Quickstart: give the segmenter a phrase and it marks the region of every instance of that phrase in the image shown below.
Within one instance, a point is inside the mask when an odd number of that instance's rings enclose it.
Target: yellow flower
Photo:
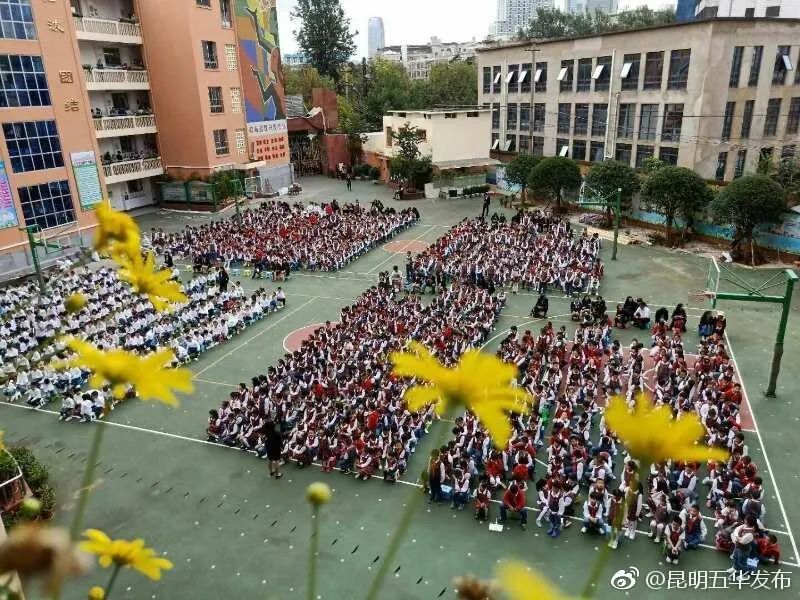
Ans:
[[[120,265],[119,278],[130,284],[136,293],[147,295],[156,310],[163,312],[169,310],[169,301],[183,303],[188,301],[183,293],[179,283],[171,280],[171,271],[167,269],[155,271],[155,259],[153,253],[148,253],[146,259],[141,258],[141,253],[118,261]]]
[[[79,292],[71,295],[64,301],[65,308],[68,313],[73,313],[77,312],[81,310],[86,306],[87,302],[86,296]]]
[[[678,420],[673,419],[671,411],[667,406],[655,407],[643,393],[636,398],[636,405],[633,411],[629,410],[624,398],[617,396],[611,399],[606,409],[605,416],[606,424],[620,439],[634,458],[644,462],[657,463],[669,460],[693,462],[711,460],[725,460],[728,456],[728,452],[722,449],[698,445],[697,442],[705,433],[704,427],[696,416],[687,414]]]
[[[153,399],[175,407],[178,403],[173,390],[188,393],[193,392],[192,375],[190,370],[183,368],[174,369],[163,367],[173,359],[172,351],[167,349],[142,357],[126,351],[117,349],[106,351],[101,351],[88,342],[73,338],[66,340],[66,345],[78,354],[69,363],[75,366],[84,367],[92,371],[90,386],[101,387],[106,383],[110,383],[115,398],[120,399],[125,395],[127,385],[133,385],[141,399],[146,400]]]
[[[99,564],[105,568],[115,565],[133,568],[152,580],[157,581],[161,579],[161,571],[173,569],[171,561],[156,555],[155,550],[145,547],[143,539],[127,540],[122,539],[112,540],[102,531],[95,529],[88,529],[83,534],[89,539],[80,543],[80,548],[86,552],[97,555]]]
[[[332,494],[330,487],[326,484],[321,482],[315,482],[308,486],[306,495],[309,502],[313,505],[320,505],[329,501]]]
[[[542,577],[537,574],[522,563],[515,561],[506,561],[497,568],[497,577],[499,585],[511,600],[568,600],[569,597],[563,594],[555,587]]]
[[[47,527],[32,523],[19,524],[11,530],[8,537],[0,546],[0,573],[16,571],[23,576],[41,575],[47,577],[46,588],[50,593],[59,588],[65,577],[85,573],[89,565],[71,542],[68,531],[62,528]]]
[[[88,600],[105,600],[105,591],[102,587],[98,586],[94,586],[89,589],[88,595]]]
[[[140,253],[140,231],[134,220],[128,215],[114,210],[108,201],[104,201],[97,208],[95,212],[98,222],[98,226],[95,234],[94,247],[99,252],[107,252],[113,255],[118,254],[130,257],[134,257]]]
[[[5,449],[4,440],[4,431],[0,430],[0,450],[1,450]]]
[[[424,387],[418,386],[407,390],[405,397],[410,410],[418,410],[428,404],[434,403],[439,414],[444,413],[450,404],[464,406],[473,412],[489,432],[496,446],[504,447],[510,437],[512,428],[507,413],[511,411],[527,414],[529,398],[527,393],[510,385],[517,372],[515,366],[503,362],[497,358],[473,349],[469,350],[461,357],[460,364],[455,368],[444,367],[423,345],[412,341],[409,345],[410,352],[392,353],[395,375],[420,378],[432,385]]]

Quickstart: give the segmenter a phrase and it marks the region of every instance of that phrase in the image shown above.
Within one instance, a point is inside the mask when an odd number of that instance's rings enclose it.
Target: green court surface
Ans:
[[[322,511],[318,590],[321,598],[339,600],[361,598],[384,553],[388,539],[410,495],[420,493],[415,483],[437,429],[451,426],[446,421],[436,423],[413,458],[405,481],[392,486],[378,479],[363,483],[337,473],[325,474],[315,467],[299,470],[287,464],[283,480],[271,480],[265,462],[245,452],[205,442],[206,415],[239,381],[248,381],[282,356],[284,339],[295,330],[338,317],[340,309],[377,280],[377,273],[403,263],[403,254],[377,248],[337,273],[298,273],[282,284],[288,295],[288,306],[192,363],[197,390],[176,409],[140,401],[121,406],[105,422],[92,425],[57,422],[56,415],[0,403],[0,430],[6,430],[6,443],[29,445],[51,469],[59,503],[56,522],[63,525],[71,521],[93,427],[107,428],[86,522],[117,537],[142,537],[176,564],[158,585],[129,572],[122,573],[115,597],[211,600],[219,598],[262,599],[304,598],[311,513],[304,499],[305,486],[318,479],[328,482],[336,492]],[[716,598],[758,593],[777,598],[797,597],[800,586],[799,556],[792,533],[800,532],[800,476],[797,465],[800,380],[800,294],[796,294],[787,335],[783,369],[775,399],[764,398],[780,307],[765,304],[720,302],[728,318],[729,343],[745,386],[754,419],[746,440],[766,484],[766,525],[779,533],[786,576],[766,581],[771,589],[782,583],[783,590],[718,589],[714,590],[649,589],[644,580],[648,571],[673,572],[672,582],[689,581],[692,572],[726,570],[729,557],[706,547],[683,555],[680,567],[664,563],[660,549],[643,535],[622,543],[609,562],[597,590],[597,598],[708,596]],[[578,595],[603,539],[584,536],[574,526],[555,542],[532,522],[525,533],[513,524],[498,534],[474,522],[471,512],[422,504],[386,582],[382,598],[402,600],[454,598],[452,578],[467,573],[490,578],[497,561],[511,556],[525,561],[570,593]],[[610,262],[610,241],[603,248],[606,269],[601,291],[613,311],[614,302],[630,295],[645,297],[654,308],[687,302],[688,290],[705,287],[708,260],[700,256],[650,247],[621,246],[618,261]],[[432,242],[463,217],[479,214],[481,198],[469,200],[416,201],[423,219],[396,239]],[[308,178],[302,200],[370,201],[378,196],[386,205],[401,206],[385,187],[355,181],[349,194],[340,182]],[[543,323],[527,317],[535,298],[528,294],[511,296],[487,349],[493,349],[511,325],[534,329]],[[144,231],[155,225],[171,229],[210,218],[157,212],[139,219]],[[641,577],[632,591],[619,591],[610,586],[611,573],[636,566]],[[83,599],[90,584],[106,582],[107,571],[69,583],[64,598]],[[551,297],[551,319],[572,329],[567,299]],[[687,351],[696,343],[696,325],[703,306],[691,306]],[[765,281],[772,273],[739,269],[745,278]],[[613,331],[624,344],[644,331]],[[274,283],[241,279],[247,289]],[[707,589],[724,585],[709,572]],[[707,544],[713,544],[713,523],[708,521]],[[38,590],[29,586],[29,597],[36,598]]]

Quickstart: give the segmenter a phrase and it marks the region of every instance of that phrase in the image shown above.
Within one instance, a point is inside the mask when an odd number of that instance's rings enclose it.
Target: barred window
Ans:
[[[210,112],[214,114],[224,113],[224,107],[222,95],[222,87],[209,87],[208,91],[210,107]]]
[[[62,150],[55,121],[49,120],[45,121],[34,121],[3,123],[3,130],[13,171],[17,173],[55,168],[64,166]]]
[[[74,207],[68,181],[62,180],[47,183],[18,188],[21,208],[27,225],[35,225],[42,229],[46,229],[72,223],[76,220]]]
[[[212,41],[201,41],[204,64],[204,69],[218,69],[218,64],[217,47],[216,42]]]
[[[213,130],[213,135],[215,147],[215,151],[217,156],[226,155],[230,153],[229,149],[227,131],[226,129]]]

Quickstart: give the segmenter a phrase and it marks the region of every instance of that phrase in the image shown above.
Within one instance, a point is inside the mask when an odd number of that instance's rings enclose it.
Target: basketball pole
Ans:
[[[37,250],[38,246],[43,245],[43,242],[35,240],[34,234],[38,228],[34,225],[29,225],[24,228],[20,228],[21,231],[25,231],[27,234],[33,264],[36,274],[41,294],[46,293],[46,286],[42,272]]]

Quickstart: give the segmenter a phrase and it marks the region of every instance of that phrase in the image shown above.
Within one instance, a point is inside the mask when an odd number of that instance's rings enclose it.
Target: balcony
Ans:
[[[143,41],[139,24],[127,21],[118,21],[107,19],[83,17],[73,17],[77,40],[82,40],[112,43],[141,45]]]
[[[103,165],[105,180],[107,185],[138,179],[148,178],[160,175],[164,173],[164,169],[162,164],[161,157],[156,157],[132,160],[127,160],[109,163]]]
[[[157,133],[156,124],[154,115],[134,115],[130,116],[122,116],[93,118],[97,138],[105,138]]]
[[[88,91],[117,90],[149,90],[150,87],[148,74],[146,70],[130,69],[112,69],[84,68],[84,73]]]

